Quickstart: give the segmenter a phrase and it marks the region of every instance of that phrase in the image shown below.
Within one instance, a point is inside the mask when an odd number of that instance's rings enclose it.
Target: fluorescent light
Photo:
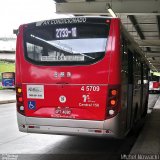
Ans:
[[[113,11],[109,3],[108,5],[108,12],[110,13],[112,17],[116,18],[117,17],[115,13]]]

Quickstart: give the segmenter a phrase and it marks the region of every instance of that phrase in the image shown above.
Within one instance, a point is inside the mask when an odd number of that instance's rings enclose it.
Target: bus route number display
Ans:
[[[56,31],[56,36],[57,40],[59,38],[67,38],[72,37],[73,38],[77,37],[77,29],[78,28],[74,27],[70,29],[68,28],[57,28]]]

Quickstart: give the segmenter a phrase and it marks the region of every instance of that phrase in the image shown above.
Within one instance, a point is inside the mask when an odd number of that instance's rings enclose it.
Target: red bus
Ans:
[[[121,23],[119,18],[93,17],[73,17],[75,18],[56,19],[37,22],[29,24],[21,25],[17,36],[16,59],[16,83],[17,105],[17,113],[19,130],[23,132],[74,135],[104,136],[123,137],[129,132],[135,123],[142,119],[147,114],[148,92],[148,72],[149,68],[141,50],[126,31]]]

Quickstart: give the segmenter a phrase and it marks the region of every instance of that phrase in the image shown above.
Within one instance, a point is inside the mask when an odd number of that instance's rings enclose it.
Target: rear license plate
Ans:
[[[70,108],[68,107],[63,108],[61,107],[57,107],[55,110],[55,114],[66,115],[71,115],[72,112]]]

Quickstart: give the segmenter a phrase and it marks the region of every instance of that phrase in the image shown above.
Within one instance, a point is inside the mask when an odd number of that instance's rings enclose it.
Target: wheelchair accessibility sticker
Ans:
[[[36,108],[36,102],[34,101],[28,101],[28,109],[33,110],[37,109]]]

